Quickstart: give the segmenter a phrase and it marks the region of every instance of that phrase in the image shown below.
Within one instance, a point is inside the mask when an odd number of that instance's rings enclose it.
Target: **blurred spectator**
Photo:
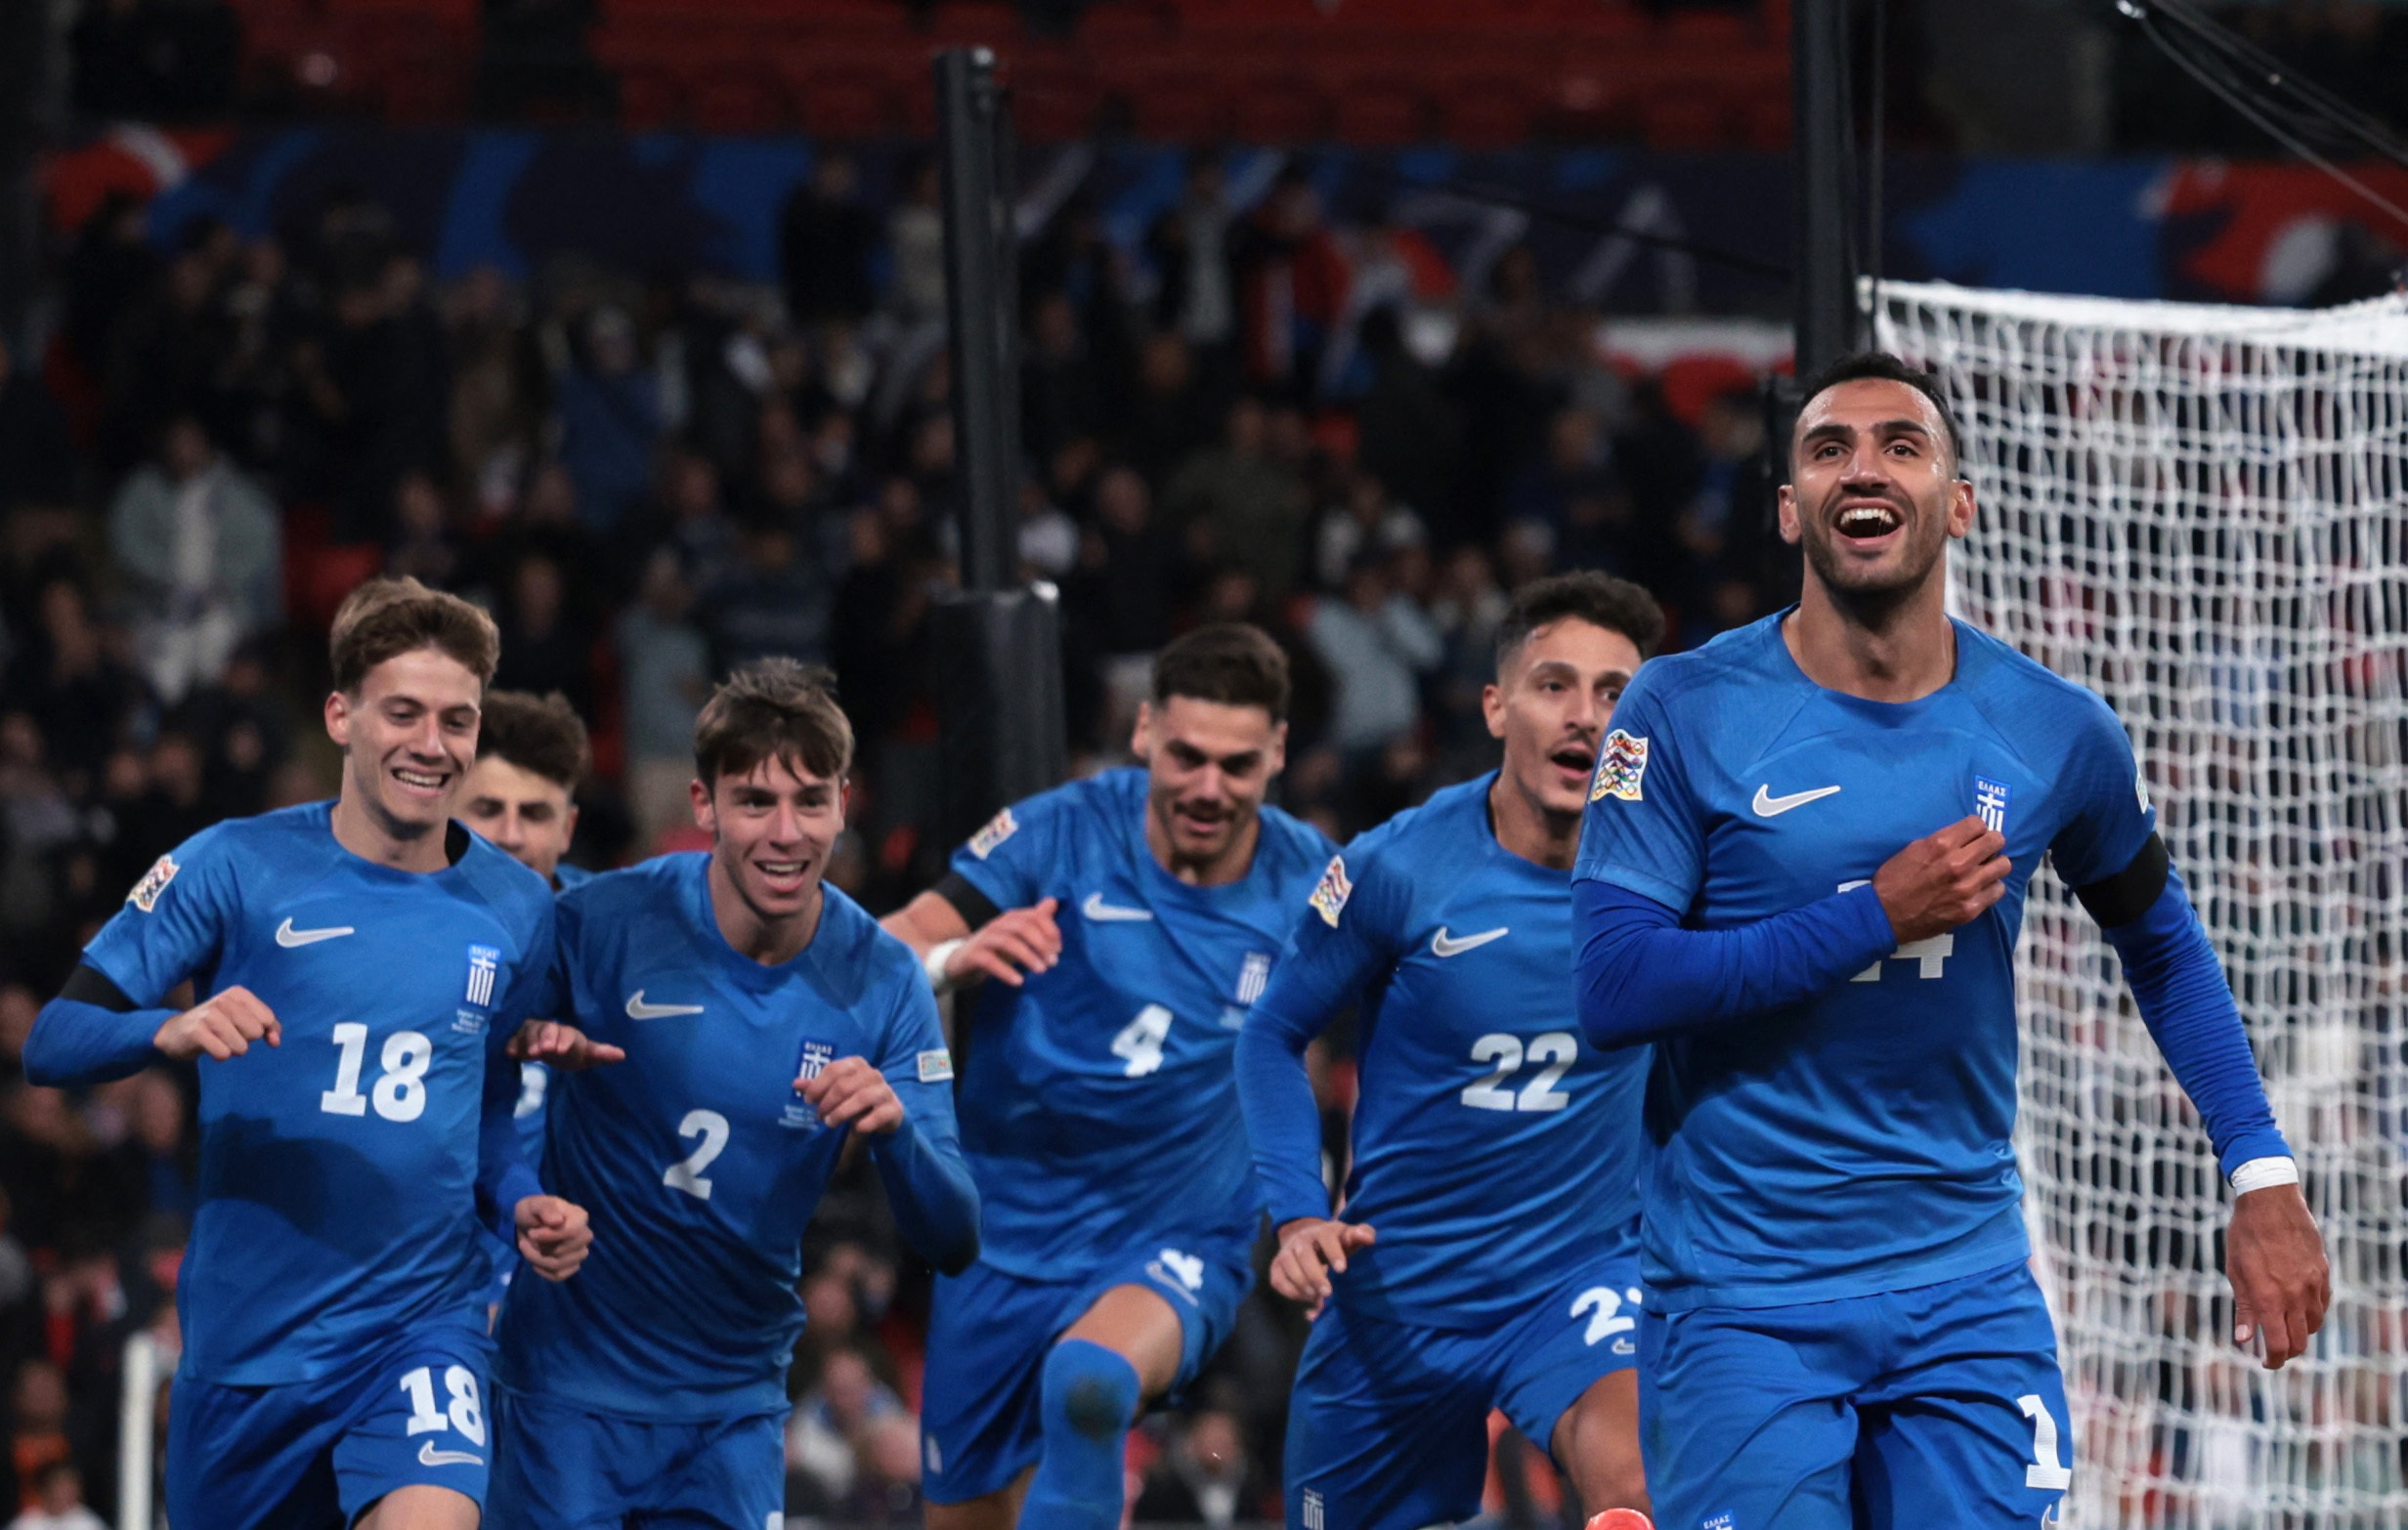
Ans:
[[[886,232],[893,266],[886,306],[907,325],[931,323],[943,319],[946,298],[939,166],[932,154],[912,168],[907,177],[905,191],[890,215]]]
[[[782,211],[780,225],[784,285],[789,317],[796,324],[857,323],[869,315],[875,303],[869,268],[878,234],[875,218],[858,197],[857,170],[850,155],[833,149],[823,153],[807,178],[789,197]]]
[[[37,598],[38,628],[31,642],[14,659],[0,687],[0,703],[23,716],[30,730],[28,739],[14,741],[0,735],[0,754],[7,764],[28,769],[48,764],[88,784],[108,753],[117,745],[136,709],[148,701],[142,681],[104,648],[104,631],[94,622],[81,585],[71,577],[57,577],[43,587]]]
[[[281,531],[276,508],[256,485],[219,456],[198,419],[187,414],[171,419],[161,437],[157,462],[138,468],[119,489],[109,515],[111,560],[122,577],[138,655],[153,693],[169,704],[220,678],[236,645],[276,623],[280,615]]]
[[[915,1527],[924,1523],[924,1506],[921,1493],[920,1432],[917,1424],[905,1415],[879,1417],[869,1423],[858,1455],[860,1470],[843,1512],[853,1525],[865,1527]]]
[[[576,487],[580,518],[597,531],[609,532],[639,503],[651,480],[653,445],[663,426],[656,375],[639,365],[633,323],[620,308],[604,306],[587,319],[580,351],[555,381],[555,404],[560,420],[560,457]]]
[[[627,758],[626,798],[642,846],[654,846],[666,830],[683,825],[691,815],[687,786],[693,775],[693,724],[711,683],[708,641],[686,617],[693,599],[673,548],[657,548],[646,563],[635,602],[620,616],[615,633],[623,677]]]
[[[501,658],[494,677],[494,686],[543,696],[556,691],[567,697],[580,715],[590,715],[592,701],[589,640],[570,619],[566,574],[562,565],[546,552],[530,550],[521,556],[511,573],[501,627]]]
[[[1411,733],[1420,721],[1419,677],[1436,668],[1443,657],[1442,640],[1427,614],[1395,585],[1391,556],[1374,549],[1359,555],[1346,575],[1343,598],[1317,599],[1306,628],[1307,639],[1332,675],[1336,690],[1329,741],[1357,766]]]
[[[1176,334],[1199,355],[1216,359],[1229,356],[1236,331],[1235,275],[1230,258],[1230,236],[1234,216],[1227,203],[1226,178],[1216,154],[1200,150],[1189,157],[1181,202],[1160,218],[1147,235],[1146,248],[1159,277],[1154,316],[1159,331]]]
[[[898,1396],[880,1380],[859,1348],[841,1347],[825,1354],[817,1383],[797,1401],[787,1425],[787,1450],[790,1477],[802,1479],[790,1485],[790,1499],[796,1497],[822,1510],[848,1504],[865,1477],[874,1483],[882,1476],[875,1462],[863,1459],[869,1454],[871,1425],[882,1420],[911,1417]]]
[[[8,1524],[7,1530],[108,1530],[105,1521],[84,1504],[81,1472],[68,1461],[54,1461],[42,1468],[34,1481],[31,1503]]]
[[[704,617],[717,666],[722,672],[758,658],[781,655],[815,662],[825,661],[834,591],[827,569],[806,556],[796,529],[775,515],[757,514],[745,524],[739,542],[740,562],[709,595]]]
[[[69,1406],[64,1375],[57,1364],[45,1359],[31,1358],[20,1362],[14,1384],[9,1462],[18,1484],[19,1504],[22,1510],[34,1510],[43,1507],[42,1485],[45,1474],[58,1466],[73,1469],[72,1454],[65,1428]]]
[[[1420,517],[1410,507],[1394,503],[1383,481],[1371,471],[1357,471],[1345,480],[1346,500],[1323,511],[1314,533],[1314,574],[1323,589],[1336,590],[1344,587],[1348,571],[1364,551],[1391,553],[1426,544],[1428,531]]]
[[[1219,1530],[1231,1525],[1261,1499],[1261,1485],[1254,1480],[1237,1421],[1227,1412],[1207,1408],[1190,1416],[1146,1474],[1133,1513],[1136,1520],[1200,1524]]]
[[[492,117],[571,120],[603,115],[613,108],[616,97],[611,80],[591,55],[585,38],[599,12],[594,0],[484,0],[474,97],[479,113]]]
[[[1292,469],[1270,453],[1269,412],[1259,399],[1243,398],[1228,408],[1223,446],[1195,454],[1173,476],[1160,500],[1163,514],[1182,531],[1192,554],[1200,560],[1244,570],[1255,579],[1259,603],[1276,607],[1294,586],[1301,564],[1307,511],[1305,485]]]

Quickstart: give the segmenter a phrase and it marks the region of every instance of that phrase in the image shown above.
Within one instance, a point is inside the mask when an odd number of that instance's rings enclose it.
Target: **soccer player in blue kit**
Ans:
[[[1333,850],[1323,834],[1263,802],[1285,758],[1286,657],[1259,628],[1220,623],[1186,633],[1160,652],[1134,740],[1144,768],[1110,771],[1010,806],[955,855],[951,875],[888,919],[944,984],[985,978],[966,1028],[962,1104],[965,1144],[984,1201],[981,1258],[972,1269],[936,1285],[923,1411],[924,1485],[931,1530],[1111,1530],[1123,1517],[1125,1435],[1142,1406],[1186,1384],[1226,1337],[1247,1285],[1259,1211],[1230,1065],[1235,1037],[1267,983],[1293,917]]]
[[[978,1199],[956,1140],[949,1057],[920,962],[824,875],[842,819],[853,735],[822,673],[777,658],[738,669],[708,701],[696,723],[695,815],[713,846],[600,875],[560,899],[559,1019],[586,1043],[554,1084],[547,1111],[546,1175],[594,1208],[594,1254],[573,1287],[514,1281],[500,1312],[493,1523],[501,1530],[574,1530],[668,1525],[752,1530],[782,1522],[787,1369],[805,1315],[797,1295],[803,1231],[849,1139],[865,1140],[904,1237],[939,1269],[965,1269],[976,1252]]]
[[[1477,1515],[1488,1459],[1487,1414],[1498,1406],[1561,1466],[1589,1510],[1647,1507],[1637,1424],[1638,1173],[1648,1049],[1584,1045],[1573,1009],[1570,872],[1596,752],[1621,692],[1662,636],[1664,616],[1642,588],[1599,573],[1542,578],[1517,592],[1497,633],[1497,680],[1483,695],[1488,730],[1504,741],[1501,769],[1444,790],[1352,842],[1313,893],[1278,973],[1250,1016],[1237,1047],[1238,1089],[1280,1250],[1269,1273],[1274,1290],[1316,1309],[1289,1413],[1284,1478],[1288,1525],[1318,1530],[1415,1530]],[[1302,1058],[1308,1042],[1350,1005],[1359,1010],[1359,1088],[1343,1208],[1333,1214],[1321,1177],[1320,1125]]]
[[[325,726],[345,760],[339,798],[216,825],[159,859],[91,944],[63,994],[44,1009],[24,1051],[28,1077],[45,1084],[80,1084],[127,1075],[161,1060],[199,1060],[201,1150],[198,1208],[177,1295],[186,1345],[175,1381],[165,1466],[165,1510],[177,1530],[469,1530],[478,1523],[490,1459],[480,1226],[514,1225],[521,1255],[551,1281],[575,1271],[590,1238],[581,1210],[541,1192],[520,1155],[510,1117],[518,1086],[501,1047],[542,1003],[553,937],[552,898],[540,878],[450,820],[477,742],[480,698],[499,646],[492,620],[467,603],[406,580],[374,580],[349,596],[333,622]],[[181,1012],[158,1006],[189,978],[199,998]]]
[[[2050,1318],[2032,1275],[2011,1139],[2018,1055],[2012,958],[2028,881],[2045,855],[2117,948],[2141,1015],[2204,1123],[2235,1197],[2226,1246],[2237,1343],[2260,1339],[2269,1368],[2301,1353],[2331,1299],[2327,1263],[2223,974],[2159,838],[2128,740],[2105,703],[1944,611],[1944,550],[1975,515],[1953,419],[1933,378],[1870,353],[1841,361],[1809,385],[1780,503],[1782,533],[1806,554],[1798,606],[1647,667],[1625,696],[1601,752],[1574,877],[1581,1021],[1593,1042],[1656,1042],[1646,1114],[1652,1148],[1644,1200],[1643,1436],[1658,1522],[1671,1530],[2019,1527],[2051,1517],[2075,1471]]]

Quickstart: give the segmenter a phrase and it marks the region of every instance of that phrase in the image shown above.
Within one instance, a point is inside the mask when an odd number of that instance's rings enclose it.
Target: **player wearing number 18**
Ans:
[[[491,1452],[482,1386],[488,1366],[479,1227],[513,1226],[530,1269],[559,1281],[584,1256],[584,1212],[538,1190],[510,1122],[518,1081],[501,1048],[542,999],[552,946],[552,900],[541,878],[450,821],[474,753],[481,695],[498,648],[492,620],[466,603],[407,580],[377,580],[353,593],[334,619],[326,727],[345,759],[339,799],[216,825],[160,859],[91,944],[62,997],[44,1009],[24,1051],[29,1078],[58,1085],[119,1077],[165,1058],[199,1060],[200,1198],[178,1296],[186,1345],[175,1381],[164,1476],[167,1516],[178,1530],[468,1530],[477,1524]],[[200,1001],[179,1014],[156,1006],[189,978]]]
[[[803,1232],[849,1140],[865,1141],[904,1237],[938,1269],[963,1269],[976,1253],[978,1200],[956,1141],[948,1057],[932,999],[913,956],[823,876],[842,821],[853,736],[821,672],[776,658],[737,670],[708,701],[697,722],[694,811],[713,847],[598,875],[559,901],[560,1018],[581,1033],[548,1094],[545,1168],[553,1182],[595,1207],[594,1256],[571,1288],[515,1280],[502,1305],[493,1521],[501,1530],[568,1530],[670,1525],[757,1530],[782,1510],[785,1377],[805,1316],[797,1296]]]
[[[1289,1414],[1284,1473],[1288,1524],[1318,1530],[1414,1530],[1477,1515],[1488,1458],[1487,1415],[1497,1407],[1562,1466],[1589,1510],[1647,1506],[1637,1430],[1638,1166],[1648,1048],[1602,1049],[1582,1043],[1566,976],[1572,958],[1570,876],[1591,767],[1620,693],[1662,635],[1663,616],[1643,589],[1598,573],[1544,578],[1518,591],[1498,630],[1497,678],[1483,697],[1490,730],[1504,741],[1502,766],[1361,835],[1327,869],[1237,1046],[1238,1092],[1280,1250],[1270,1269],[1273,1288],[1315,1310]],[[1360,1077],[1344,1208],[1333,1214],[1320,1173],[1320,1125],[1302,1060],[1308,1042],[1350,1005],[1359,1013]]]
[[[2203,1120],[2235,1196],[2226,1260],[2243,1341],[2262,1329],[2270,1366],[2300,1354],[2330,1299],[2324,1256],[2221,969],[2169,864],[2126,735],[2105,703],[1944,611],[1945,546],[1970,529],[1976,504],[1938,383],[1882,355],[1849,358],[1811,384],[1791,443],[1781,531],[1806,553],[1797,607],[1649,666],[1625,696],[1600,756],[1574,876],[1583,1027],[1603,1044],[1654,1040],[1643,1250],[1650,1300],[1641,1335],[1648,1472],[1662,1524],[1798,1530],[2026,1529],[2052,1515],[2076,1469],[2050,1318],[2032,1277],[2012,1139],[2018,1053],[2013,956],[2028,882],[2045,855],[2120,952],[2139,1012]]]

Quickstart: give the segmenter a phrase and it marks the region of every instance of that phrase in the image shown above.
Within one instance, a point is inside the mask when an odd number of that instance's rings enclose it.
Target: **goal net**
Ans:
[[[2168,842],[2229,974],[2332,1259],[2336,1303],[2309,1355],[2273,1374],[2235,1349],[2220,1241],[2229,1207],[2207,1139],[2136,1015],[2111,951],[2053,874],[2034,879],[2018,963],[2023,1033],[2019,1143],[2039,1270],[2058,1321],[2076,1457],[2066,1525],[2201,1530],[2394,1530],[2408,1525],[2402,1380],[2408,1288],[2402,1269],[2408,1092],[2401,985],[2408,769],[2408,300],[2394,297],[2318,314],[2075,299],[1895,283],[1882,287],[1876,318],[1882,346],[1942,374],[1960,418],[1980,518],[1952,562],[1952,599],[1961,615],[2109,700],[2131,735]]]

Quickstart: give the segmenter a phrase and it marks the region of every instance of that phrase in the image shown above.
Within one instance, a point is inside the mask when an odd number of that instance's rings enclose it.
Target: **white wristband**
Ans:
[[[966,938],[956,938],[940,942],[928,950],[923,960],[924,972],[936,995],[942,996],[951,991],[953,984],[946,971],[952,956],[968,943]]]
[[[2270,1187],[2299,1184],[2300,1177],[2296,1160],[2289,1157],[2262,1157],[2244,1162],[2234,1169],[2229,1178],[2231,1189],[2237,1195]]]

